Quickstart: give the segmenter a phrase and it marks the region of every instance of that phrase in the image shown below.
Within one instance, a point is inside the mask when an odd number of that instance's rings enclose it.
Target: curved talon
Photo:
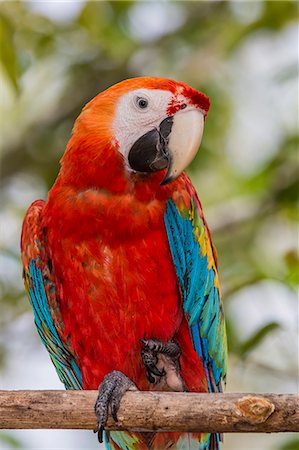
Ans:
[[[147,370],[153,374],[160,377],[164,375],[164,370],[160,371],[156,366],[157,362],[158,364],[158,359],[155,353],[152,352],[147,350],[142,350],[141,353],[142,359],[145,365]]]
[[[103,441],[103,434],[108,418],[108,408],[110,407],[112,417],[116,422],[118,421],[117,414],[118,408],[119,410],[120,401],[125,392],[133,387],[136,389],[136,387],[132,381],[121,372],[117,371],[112,371],[104,377],[103,381],[99,387],[99,392],[97,400],[95,404],[95,411],[97,419],[98,425],[98,430],[94,431],[98,433],[98,439],[101,444]]]
[[[151,375],[150,370],[149,372],[147,369],[146,374],[148,380],[151,384],[155,384],[155,380],[156,381],[154,377]]]
[[[147,367],[148,370],[153,374],[157,376],[161,377],[165,375],[165,371],[164,369],[160,370],[153,364],[149,364]]]
[[[111,410],[111,414],[115,422],[118,422],[117,412],[119,408],[121,398],[115,399],[117,398],[112,398],[111,401],[111,406],[110,404]]]
[[[156,384],[161,378],[162,377],[166,375],[166,373],[164,369],[160,370],[153,364],[149,364],[151,365],[146,365],[146,370],[148,381],[153,384]]]
[[[98,439],[99,443],[103,443],[103,436],[104,426],[100,426],[100,428],[98,430]]]
[[[146,369],[147,378],[150,383],[154,384],[158,383],[161,378],[165,375],[165,371],[163,369],[159,370],[157,366],[158,361],[157,352],[152,350],[148,348],[146,340],[141,340],[141,341],[145,347],[141,352],[141,356]]]

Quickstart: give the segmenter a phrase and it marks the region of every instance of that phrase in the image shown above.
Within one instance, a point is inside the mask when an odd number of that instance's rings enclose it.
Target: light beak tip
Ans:
[[[174,180],[181,174],[176,172],[178,171],[173,172],[170,167],[169,168],[165,176],[161,182],[160,185],[165,185]]]
[[[174,177],[166,175],[162,181],[160,183],[161,186],[163,186],[167,184],[174,179],[172,178]]]
[[[165,185],[172,181],[175,177],[176,178],[174,173],[173,172],[173,162],[171,154],[169,157],[169,162],[168,166],[167,171],[164,177],[160,183],[161,186]]]

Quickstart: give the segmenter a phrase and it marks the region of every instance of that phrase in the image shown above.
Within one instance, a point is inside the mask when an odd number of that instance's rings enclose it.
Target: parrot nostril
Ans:
[[[185,109],[187,106],[187,104],[183,103],[180,107],[181,109]]]

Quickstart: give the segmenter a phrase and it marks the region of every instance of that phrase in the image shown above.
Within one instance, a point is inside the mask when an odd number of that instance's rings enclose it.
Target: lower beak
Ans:
[[[193,110],[177,112],[173,117],[173,121],[171,130],[168,141],[168,169],[166,175],[160,184],[163,185],[178,177],[187,167],[195,157],[202,139],[204,124],[204,115],[198,110]]]

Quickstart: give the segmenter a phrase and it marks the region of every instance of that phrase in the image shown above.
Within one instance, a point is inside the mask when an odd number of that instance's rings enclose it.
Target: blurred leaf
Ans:
[[[87,2],[82,11],[78,19],[78,23],[85,28],[90,34],[91,37],[97,41],[99,40],[103,33],[103,30],[107,24],[113,17],[113,13],[110,6],[108,2]]]
[[[230,285],[226,287],[224,286],[223,292],[224,298],[228,301],[232,295],[248,286],[251,286],[267,278],[265,274],[256,272],[251,274],[246,277],[237,277],[237,279],[236,280],[232,279],[230,281]]]
[[[299,282],[299,261],[298,252],[295,250],[291,250],[285,254],[285,261],[287,266],[288,272],[286,277],[288,282],[294,286],[298,286]]]
[[[20,261],[20,256],[19,252],[17,253],[10,248],[2,247],[4,246],[0,245],[0,250],[1,254],[9,257],[13,259],[18,262]]]
[[[253,24],[252,29],[265,28],[273,29],[277,31],[286,25],[289,21],[293,21],[297,20],[298,16],[298,3],[293,1],[264,1],[264,9],[262,17]]]
[[[263,340],[269,333],[280,328],[280,324],[276,322],[271,322],[261,328],[257,331],[252,334],[247,340],[242,343],[241,344],[238,351],[241,357],[245,357],[248,353],[256,348]]]
[[[230,353],[233,353],[238,354],[238,352],[240,345],[240,340],[237,332],[234,325],[234,321],[230,319],[227,315],[226,320],[226,329],[228,344],[228,348]]]
[[[295,202],[297,202],[298,198],[299,186],[299,179],[296,172],[295,177],[291,177],[291,174],[289,174],[289,179],[287,183],[286,183],[277,190],[275,198],[276,201],[282,203],[287,204],[291,204]]]
[[[279,447],[279,450],[298,450],[299,448],[299,440],[298,438],[294,438],[292,439],[287,441],[286,443]]]
[[[6,432],[0,432],[0,442],[2,442],[10,447],[10,448],[15,449],[19,449],[23,447],[21,442],[17,439],[11,435]]]
[[[0,344],[0,369],[4,369],[3,368],[5,364],[5,361],[7,350],[5,346],[1,343]]]
[[[0,14],[0,52],[1,64],[7,75],[11,81],[16,90],[18,90],[17,72],[16,67],[17,67],[16,60],[16,56],[14,42],[14,31],[12,26],[8,19],[4,15]]]
[[[296,64],[291,64],[286,67],[281,71],[273,77],[279,82],[287,82],[293,79],[297,79],[298,75],[298,65]]]
[[[116,0],[117,1],[113,0],[115,1],[110,2],[110,4],[112,8],[117,14],[122,13],[126,11],[133,5],[134,5],[135,1],[129,0],[122,1]]]

